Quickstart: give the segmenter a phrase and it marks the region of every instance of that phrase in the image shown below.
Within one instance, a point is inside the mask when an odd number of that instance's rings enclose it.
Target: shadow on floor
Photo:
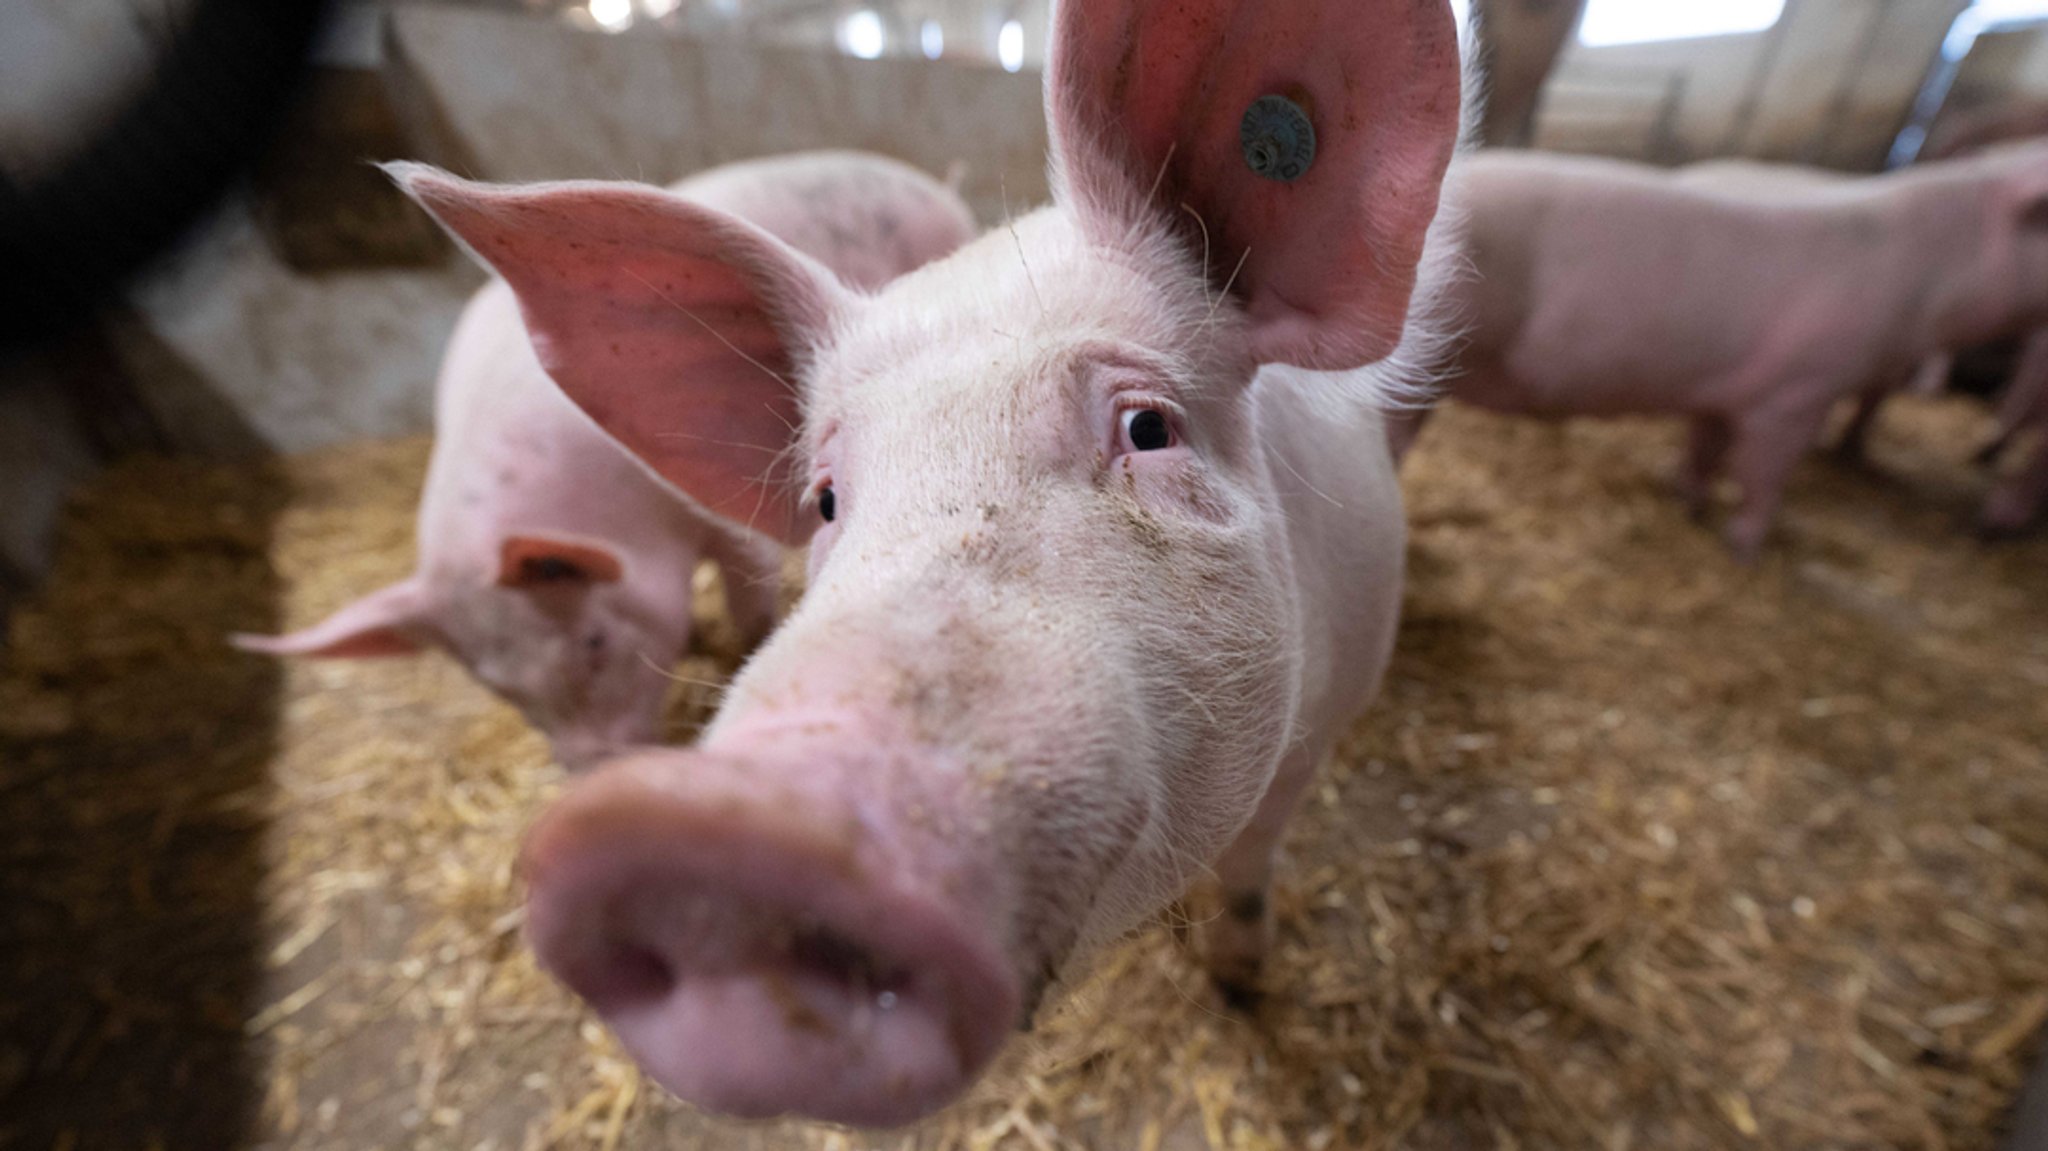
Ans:
[[[264,967],[261,905],[268,764],[275,741],[282,676],[274,665],[230,651],[222,638],[232,628],[275,622],[279,589],[266,557],[272,527],[285,499],[285,481],[251,484],[249,470],[157,459],[119,465],[68,509],[57,567],[39,593],[17,602],[0,663],[0,1147],[222,1151],[247,1143],[264,1096],[261,1063],[246,1035]]]

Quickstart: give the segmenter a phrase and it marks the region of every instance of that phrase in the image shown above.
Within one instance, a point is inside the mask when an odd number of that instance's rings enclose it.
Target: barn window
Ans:
[[[1581,43],[1591,48],[1765,31],[1775,25],[1782,15],[1786,0],[1589,0],[1578,32]]]

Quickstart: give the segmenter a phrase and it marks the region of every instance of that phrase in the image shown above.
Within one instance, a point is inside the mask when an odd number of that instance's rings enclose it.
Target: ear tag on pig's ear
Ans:
[[[1267,95],[1258,98],[1248,108],[1240,124],[1240,142],[1247,165],[1259,177],[1284,182],[1292,182],[1306,173],[1315,160],[1316,136],[1311,120],[1299,104],[1281,95]]]

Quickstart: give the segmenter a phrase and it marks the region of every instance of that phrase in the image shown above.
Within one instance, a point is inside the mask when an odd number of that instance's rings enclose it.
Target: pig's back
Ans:
[[[1477,274],[1467,311],[1473,323],[1469,378],[1452,382],[1454,393],[1487,406],[1519,411],[1592,412],[1711,408],[1730,400],[1726,393],[1764,372],[1760,359],[1805,354],[1796,346],[1775,347],[1773,332],[1864,324],[1855,276],[1834,274],[1867,262],[1859,204],[1816,187],[1782,201],[1684,180],[1633,164],[1541,156],[1480,156],[1468,168],[1469,252]]]
[[[976,230],[971,212],[953,190],[912,166],[879,155],[850,151],[821,151],[725,165],[678,183],[673,190],[698,202],[743,217],[826,265],[852,286],[870,291],[955,249],[972,239]]]

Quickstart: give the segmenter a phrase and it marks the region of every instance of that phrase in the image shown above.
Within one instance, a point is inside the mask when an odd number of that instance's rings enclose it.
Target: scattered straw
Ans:
[[[95,1137],[135,1069],[117,1053],[128,1037],[226,1035],[246,1052],[249,1117],[239,1141],[291,1148],[1145,1149],[1991,1147],[2048,1008],[2048,542],[1985,551],[1957,533],[1982,482],[1963,462],[1981,414],[1958,404],[1898,403],[1876,444],[1880,477],[1810,463],[1794,483],[1779,544],[1757,571],[1736,569],[1662,490],[1678,437],[1664,426],[1525,424],[1452,411],[1432,426],[1407,475],[1414,529],[1407,621],[1381,703],[1345,740],[1293,828],[1275,902],[1282,926],[1266,1004],[1254,1020],[1228,1014],[1207,986],[1193,944],[1163,923],[1116,951],[958,1106],[919,1129],[884,1136],[707,1120],[643,1083],[609,1037],[535,968],[517,935],[519,834],[562,783],[539,741],[445,660],[272,666],[219,648],[222,630],[302,623],[406,570],[423,444],[366,445],[292,461],[288,473],[129,471],[94,489],[73,515],[60,580],[20,617],[0,694],[0,789],[18,826],[134,828],[4,908],[30,956],[129,932],[137,915],[251,921],[247,994],[210,998],[205,980],[171,981],[167,1006],[120,979],[73,981],[55,1005],[0,1008],[0,1098],[73,1081],[22,1146],[147,1145]],[[676,731],[701,723],[738,656],[714,601],[703,647],[678,671]],[[220,838],[261,845],[253,866],[166,869]],[[1,845],[16,870],[68,855],[61,836],[32,832]],[[86,753],[133,765],[117,794],[95,777]],[[177,1088],[144,1074],[137,1115]],[[179,689],[178,661],[211,690]],[[260,772],[214,770],[240,754]]]

